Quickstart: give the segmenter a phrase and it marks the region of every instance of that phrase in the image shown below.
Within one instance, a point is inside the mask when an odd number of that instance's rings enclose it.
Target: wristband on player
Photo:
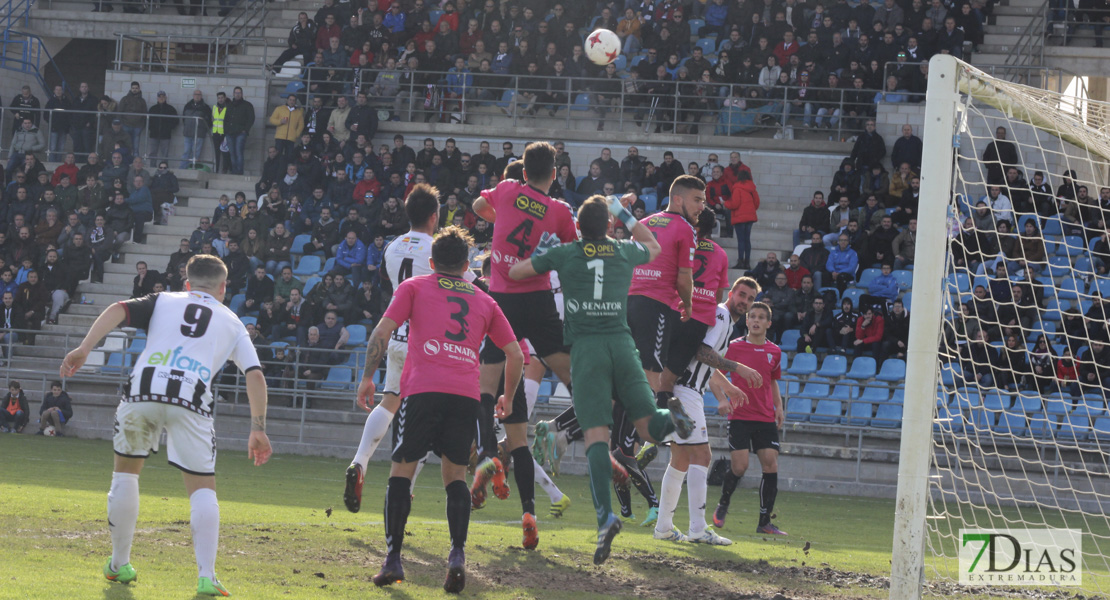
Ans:
[[[638,221],[627,208],[625,208],[618,197],[614,195],[606,196],[610,213],[623,223],[630,232],[638,222]]]

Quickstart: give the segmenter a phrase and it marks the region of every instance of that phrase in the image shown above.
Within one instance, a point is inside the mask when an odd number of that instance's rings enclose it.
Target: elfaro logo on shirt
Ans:
[[[441,349],[439,342],[435,340],[427,340],[424,345],[424,349],[425,353],[431,356],[437,355]]]

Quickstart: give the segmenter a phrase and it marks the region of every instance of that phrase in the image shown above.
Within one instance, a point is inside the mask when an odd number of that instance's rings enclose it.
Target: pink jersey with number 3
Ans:
[[[763,382],[760,388],[753,389],[736,373],[729,373],[732,383],[747,395],[748,402],[734,410],[729,416],[728,420],[745,420],[767,422],[775,422],[775,410],[773,388],[781,377],[781,349],[775,344],[768,341],[758,345],[748,342],[746,338],[740,338],[731,342],[725,355],[727,359],[756,370],[762,377]]]
[[[639,295],[648,297],[668,305],[676,311],[681,309],[681,302],[676,283],[679,269],[691,267],[694,260],[697,241],[695,230],[683,216],[676,213],[660,212],[644,218],[639,222],[651,230],[661,247],[661,252],[652,262],[638,267],[634,270],[629,295]]]
[[[562,202],[551,198],[522,182],[512,179],[503,181],[494,189],[482,191],[481,194],[497,213],[492,243],[492,266],[490,290],[494,292],[519,293],[551,290],[550,278],[546,275],[516,281],[507,276],[511,267],[531,256],[544,233],[550,233],[558,237],[563,244],[578,239],[577,229],[569,206]]]
[[[692,318],[711,327],[715,324],[717,309],[717,294],[720,289],[730,288],[728,271],[729,265],[727,253],[713,241],[708,239],[698,239],[693,266],[694,287],[692,297],[693,312]]]
[[[517,339],[501,310],[490,296],[462,278],[438,274],[411,277],[399,285],[384,316],[399,324],[409,321],[408,350],[401,377],[400,394],[404,398],[418,393],[437,392],[466,396],[479,400],[479,349],[486,334],[499,348]]]

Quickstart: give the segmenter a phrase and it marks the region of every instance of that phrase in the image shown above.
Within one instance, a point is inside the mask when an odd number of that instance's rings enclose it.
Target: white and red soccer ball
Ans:
[[[621,42],[618,36],[613,32],[607,29],[598,29],[586,36],[585,51],[587,56],[591,62],[601,66],[607,65],[616,60],[621,51]]]

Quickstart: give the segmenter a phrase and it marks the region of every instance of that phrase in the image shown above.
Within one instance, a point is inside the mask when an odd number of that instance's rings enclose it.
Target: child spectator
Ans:
[[[29,412],[27,400],[18,381],[10,381],[8,387],[10,392],[0,405],[0,432],[15,433],[21,433],[29,420]]]

